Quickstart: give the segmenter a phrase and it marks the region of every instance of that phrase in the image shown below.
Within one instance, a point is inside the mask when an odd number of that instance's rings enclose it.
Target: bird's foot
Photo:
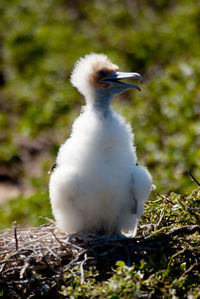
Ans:
[[[114,234],[110,236],[110,239],[115,240],[120,240],[127,239],[127,237],[123,234],[120,232],[116,232],[118,233],[114,233]]]

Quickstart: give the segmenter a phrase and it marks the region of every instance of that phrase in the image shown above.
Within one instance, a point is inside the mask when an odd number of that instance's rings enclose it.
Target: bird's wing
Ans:
[[[50,169],[49,168],[48,174],[51,174],[53,171],[57,166],[57,164],[55,162]]]
[[[137,214],[138,203],[135,195],[134,186],[134,177],[132,173],[131,178],[130,192],[132,200],[131,209],[131,213],[133,214]]]
[[[57,166],[57,164],[55,162],[48,171],[48,175],[49,173],[50,175]],[[50,202],[50,198],[49,196],[49,200]]]

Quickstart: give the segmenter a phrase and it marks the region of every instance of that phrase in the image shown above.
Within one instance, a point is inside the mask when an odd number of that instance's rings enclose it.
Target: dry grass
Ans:
[[[103,280],[111,276],[111,270],[115,265],[118,260],[123,260],[128,267],[152,255],[159,255],[162,247],[168,260],[179,250],[188,250],[187,254],[191,254],[191,246],[189,245],[188,236],[200,233],[200,225],[189,225],[177,228],[170,229],[169,231],[138,238],[126,238],[116,240],[99,236],[79,234],[67,236],[61,232],[52,224],[35,228],[31,227],[17,229],[15,223],[13,229],[9,229],[1,231],[0,240],[0,290],[3,290],[3,298],[37,298],[47,296],[50,298],[60,298],[58,292],[65,281],[64,276],[66,272],[78,267],[81,271],[79,272],[81,284],[85,283],[85,270],[92,266],[99,271],[99,280]],[[196,247],[195,254],[195,260],[191,267],[197,267],[197,262],[200,258],[200,253]],[[185,243],[185,246],[180,245]]]

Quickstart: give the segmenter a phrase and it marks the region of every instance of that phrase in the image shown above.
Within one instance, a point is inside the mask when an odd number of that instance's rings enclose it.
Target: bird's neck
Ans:
[[[94,94],[91,100],[90,98],[88,102],[93,111],[101,116],[102,116],[105,118],[109,117],[109,116],[111,113],[111,107],[110,102],[111,104],[112,95],[106,94],[108,93],[100,92],[100,91],[96,93],[94,97]]]

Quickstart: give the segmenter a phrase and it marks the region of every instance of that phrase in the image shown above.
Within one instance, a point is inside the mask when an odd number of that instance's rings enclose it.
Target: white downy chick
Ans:
[[[121,231],[128,232],[132,237],[136,234],[138,222],[143,212],[144,203],[148,198],[151,188],[151,176],[145,167],[138,166],[132,131],[130,125],[126,123],[124,118],[115,112],[110,104],[114,95],[132,87],[141,90],[137,85],[123,83],[120,79],[131,78],[142,81],[142,77],[137,73],[120,73],[117,66],[111,63],[105,55],[92,53],[77,61],[71,76],[71,82],[85,98],[86,102],[79,117],[74,122],[70,138],[60,147],[57,157],[56,165],[50,178],[49,188],[52,211],[58,226],[61,230],[67,233],[81,232],[86,233],[95,233],[108,236],[119,235]]]

